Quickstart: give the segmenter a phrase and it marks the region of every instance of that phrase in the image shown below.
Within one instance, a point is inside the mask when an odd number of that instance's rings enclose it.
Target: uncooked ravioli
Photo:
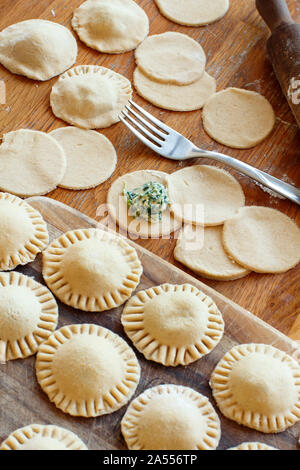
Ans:
[[[103,135],[93,130],[86,130],[73,127],[63,127],[50,132],[50,135],[57,140],[64,150],[67,158],[67,167],[65,175],[59,186],[66,188],[78,190],[92,188],[102,183],[108,179],[115,169],[117,158],[113,144]]]
[[[272,107],[268,100],[261,95],[255,92],[236,88],[229,88],[213,95],[205,104],[202,115],[204,129],[213,139],[220,143],[230,147],[243,149],[250,148],[260,143],[270,134],[274,127],[275,123],[275,115]]]
[[[233,216],[245,203],[245,197],[242,189],[238,181],[230,174],[224,170],[208,165],[194,165],[180,170],[173,173],[167,177],[167,184],[171,206],[171,210],[176,218],[187,223],[191,223],[208,226],[222,225],[226,219]]]
[[[172,21],[179,24],[193,26],[198,26],[212,23],[220,19],[227,13],[229,6],[229,0],[184,0],[186,1],[178,0],[155,0],[156,3],[163,15]]]
[[[53,137],[42,132],[25,129],[20,129],[3,135],[2,142],[0,149],[0,186],[1,190],[23,197],[43,195],[55,189],[62,180],[66,170],[66,159],[65,154],[62,148]]]
[[[75,63],[77,55],[77,44],[75,39],[69,30],[60,24],[44,20],[36,19],[31,19],[14,24],[4,29],[0,34],[0,62],[9,70],[13,73],[27,76],[32,79],[44,81],[62,73],[69,68]]]
[[[132,95],[131,83],[123,76],[107,68],[98,66],[88,65],[81,65],[71,69],[60,77],[53,87],[50,96],[50,103],[54,114],[59,118],[73,125],[87,129],[105,128],[119,121],[119,115]]]
[[[135,50],[135,56],[138,67],[150,78],[163,83],[182,85],[187,85],[201,78],[204,74],[206,62],[206,56],[204,51],[200,44],[190,37],[184,34],[176,32],[168,32],[150,36]]]
[[[72,26],[78,34],[81,40],[89,46],[102,52],[109,53],[119,53],[129,51],[137,47],[137,45],[143,41],[149,32],[149,21],[147,16],[143,9],[133,0],[88,0],[75,10],[72,22]]]
[[[243,266],[256,272],[263,273],[283,273],[297,265],[300,260],[300,230],[291,218],[279,211],[271,208],[254,206],[241,208],[237,214],[230,219],[226,221],[224,225],[223,238],[224,247],[228,254],[237,262]]]
[[[215,79],[205,72],[200,79],[191,84],[183,86],[159,82],[151,79],[138,68],[136,68],[134,74],[134,85],[139,95],[156,106],[166,109],[176,111],[190,111],[202,108],[205,103],[216,91],[216,83]]]

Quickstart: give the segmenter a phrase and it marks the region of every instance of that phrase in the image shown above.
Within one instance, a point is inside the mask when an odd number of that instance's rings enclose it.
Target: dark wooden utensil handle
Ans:
[[[294,22],[291,16],[287,5],[285,0],[256,0],[256,5],[259,12],[262,17],[272,32],[276,29],[284,25],[293,24]]]

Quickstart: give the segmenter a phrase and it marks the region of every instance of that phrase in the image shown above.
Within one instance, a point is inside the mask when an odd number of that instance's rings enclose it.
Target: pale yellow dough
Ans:
[[[72,27],[78,34],[81,40],[90,47],[105,53],[121,53],[135,49],[145,38],[148,34],[149,30],[149,20],[143,9],[134,0],[86,0],[80,7],[75,10],[72,22]]]
[[[213,395],[221,412],[228,418],[238,423],[265,433],[277,433],[283,431],[300,420],[300,366],[293,358],[278,349],[269,345],[252,343],[235,346],[225,355],[217,365],[212,374],[210,383]]]
[[[260,143],[270,134],[274,127],[275,123],[275,113],[269,101],[261,95],[255,92],[236,88],[229,88],[213,95],[205,104],[202,115],[204,129],[213,139],[220,143],[230,147],[243,149],[250,148]]]
[[[26,76],[31,79],[44,81],[49,79],[62,73],[69,68],[76,62],[77,52],[77,44],[75,39],[69,30],[60,24],[44,20],[36,19],[31,19],[14,24],[4,29],[0,34],[0,62],[9,70],[13,73]]]
[[[298,264],[300,260],[300,230],[294,222],[286,215],[274,209],[260,206],[250,206],[243,208],[233,217],[225,222],[223,233],[223,242],[226,252],[237,262],[246,268],[261,273],[284,273]]]
[[[37,378],[40,385],[49,398],[59,409],[73,416],[94,417],[114,412],[126,404],[134,393],[139,382],[140,376],[140,367],[135,354],[123,339],[108,329],[92,324],[81,324],[64,326],[51,335],[48,340],[40,346],[37,356],[36,367]]]
[[[59,427],[55,425],[50,425],[32,424],[19,429],[18,429],[9,435],[7,439],[1,445],[0,450],[48,450],[88,450],[87,446],[82,441],[76,434],[64,428]]]
[[[187,225],[182,231],[176,245],[174,252],[174,258],[202,277],[215,280],[225,281],[236,280],[247,275],[251,272],[232,260],[225,252],[222,241],[223,231],[223,227],[221,226],[203,228],[203,227]]]
[[[43,132],[24,129],[13,131],[3,135],[2,142],[0,146],[0,189],[22,197],[26,197],[39,195],[43,195],[55,189],[63,178],[66,170],[66,157],[62,148],[55,139]]]
[[[5,347],[5,355],[1,358],[5,361],[28,357],[36,353],[39,345],[48,338],[51,333],[55,330],[58,320],[58,308],[55,299],[49,290],[44,286],[29,277],[16,272],[0,273],[0,341]]]
[[[278,450],[278,449],[260,442],[245,442],[235,447],[234,447],[227,450],[234,451],[252,451],[273,450]]]
[[[132,341],[136,348],[149,360],[161,363],[166,366],[187,365],[199,359],[213,350],[222,338],[224,329],[224,324],[222,316],[215,303],[210,298],[193,286],[188,284],[179,285],[163,284],[163,285],[150,288],[139,292],[127,302],[120,319],[127,335]]]
[[[222,18],[227,12],[229,8],[229,0],[185,0],[184,2],[181,0],[155,0],[156,4],[163,15],[172,21],[179,24],[191,26],[199,26],[212,23]]]
[[[225,220],[233,216],[245,203],[245,197],[240,184],[233,176],[224,170],[219,168],[207,165],[194,165],[177,171],[167,176],[167,184],[171,205],[171,210],[176,218],[187,223],[191,223],[208,226],[213,226],[222,225]]]
[[[47,226],[40,213],[21,199],[8,193],[0,193],[0,271],[8,271],[13,269],[19,265],[24,265],[34,260],[38,253],[46,247],[49,242],[49,236]]]
[[[121,422],[121,429],[129,450],[213,450],[217,448],[221,434],[219,418],[207,398],[191,388],[170,384],[166,384],[148,389],[131,402]]]
[[[65,175],[59,186],[64,188],[75,189],[79,190],[93,188],[104,182],[111,176],[115,169],[117,161],[117,156],[113,145],[104,135],[92,130],[86,130],[73,127],[66,127],[53,130],[50,134],[62,147],[65,153],[67,161],[67,167]]]
[[[172,233],[181,227],[181,221],[175,220],[168,209],[162,212],[162,220],[158,222],[149,222],[143,219],[135,218],[128,215],[128,210],[126,198],[123,194],[124,188],[128,190],[132,190],[152,181],[162,183],[165,187],[167,174],[165,173],[153,170],[141,170],[135,172],[129,173],[122,176],[115,180],[108,191],[107,200],[107,208],[110,215],[118,224],[121,228],[138,237],[154,238]]]
[[[139,283],[142,272],[142,266],[135,249],[128,244],[123,238],[98,229],[80,229],[67,232],[52,242],[43,253],[43,277],[50,290],[64,303],[78,309],[97,312],[116,308],[127,300]]]
[[[135,56],[138,67],[151,79],[164,83],[182,85],[190,84],[201,78],[204,74],[206,63],[206,56],[200,44],[190,37],[184,34],[176,32],[167,32],[161,34],[149,36],[135,51]]]
[[[215,79],[205,72],[200,79],[191,84],[183,86],[159,82],[151,79],[138,68],[136,68],[134,74],[134,85],[139,95],[156,106],[173,111],[190,111],[202,108],[205,103],[216,91],[216,83]]]
[[[93,65],[80,65],[73,68],[61,76],[55,84],[52,89],[50,97],[50,103],[54,114],[59,118],[75,126],[89,129],[106,128],[119,121],[119,115],[131,97],[132,91],[130,82],[123,76],[107,68]]]

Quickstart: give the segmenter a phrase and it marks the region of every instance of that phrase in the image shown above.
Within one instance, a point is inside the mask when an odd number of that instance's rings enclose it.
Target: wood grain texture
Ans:
[[[216,143],[207,136],[202,127],[200,111],[185,113],[163,111],[149,104],[135,94],[134,99],[152,113],[203,148],[227,153],[300,187],[300,135],[295,121],[274,74],[272,67],[266,56],[266,43],[270,32],[256,10],[254,0],[231,0],[229,12],[222,20],[206,27],[194,28],[176,25],[165,18],[160,14],[153,0],[137,0],[150,17],[150,34],[161,33],[169,30],[186,33],[201,43],[207,53],[208,61],[207,71],[217,79],[218,91],[230,85],[260,92],[269,99],[276,112],[276,126],[271,136],[261,144],[250,150],[232,150]],[[299,287],[300,267],[281,275],[263,275],[253,274],[241,280],[226,282],[203,281],[239,304],[287,334],[300,311]],[[118,155],[117,169],[111,179],[93,190],[81,191],[72,191],[58,188],[49,197],[67,204],[95,218],[98,205],[105,202],[108,188],[117,177],[133,170],[152,169],[170,172],[197,162],[182,163],[166,160],[158,156],[144,146],[119,123],[102,132],[115,144]],[[0,79],[4,80],[6,87],[6,104],[0,106],[1,134],[22,127],[47,131],[63,126],[63,122],[55,118],[49,106],[49,93],[57,78],[44,83],[36,82],[11,74],[0,66]],[[2,0],[0,4],[0,29],[18,21],[35,17],[59,22],[69,28],[74,8],[81,4],[83,0]],[[134,54],[106,55],[90,49],[78,40],[79,52],[77,64],[94,64],[106,66],[132,79],[134,67]],[[287,201],[272,197],[264,192],[246,177],[242,177],[233,172],[242,184],[248,204],[264,205],[278,209],[290,216],[300,225],[300,212],[298,206]],[[166,240],[142,240],[138,243],[175,265],[180,266],[173,258],[174,238]],[[300,20],[299,0],[289,0],[288,4],[295,22]],[[207,159],[202,162],[212,164]]]
[[[214,299],[223,315],[225,323],[225,334],[218,346],[208,355],[186,367],[168,368],[145,359],[143,355],[135,351],[141,366],[141,379],[135,397],[148,388],[164,383],[168,383],[189,386],[208,397],[216,409],[208,382],[212,371],[217,363],[230,348],[240,343],[259,342],[273,345],[299,359],[300,350],[293,341],[209,287],[158,257],[138,245],[134,245],[137,250],[144,270],[138,290],[145,289],[168,281],[174,284],[191,283]],[[84,418],[72,417],[60,411],[51,403],[38,385],[35,374],[35,358],[31,357],[24,360],[11,361],[4,365],[0,365],[0,443],[9,433],[22,426],[34,422],[59,425],[75,432],[88,446],[90,450],[111,449],[125,449],[126,445],[120,432],[120,422],[126,410],[126,406],[114,413],[96,418]],[[243,427],[218,413],[221,420],[222,436],[218,449],[226,449],[245,441],[259,441],[281,449],[290,450],[297,449],[297,441],[300,430],[300,422],[280,434],[268,435]],[[29,200],[30,204],[42,213],[48,225],[51,240],[71,229],[97,227],[98,223],[50,198],[35,197]],[[66,324],[83,323],[95,323],[108,328],[120,335],[130,344],[130,340],[125,336],[120,320],[122,307],[103,313],[81,312],[58,302],[60,315],[58,328]],[[34,277],[38,282],[43,282],[41,271],[41,254],[28,266],[18,268],[19,272]]]

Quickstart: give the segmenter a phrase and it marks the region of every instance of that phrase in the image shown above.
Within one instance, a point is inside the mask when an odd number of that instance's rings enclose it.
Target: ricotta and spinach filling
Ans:
[[[125,188],[123,193],[127,200],[128,211],[128,215],[135,218],[140,218],[152,222],[158,222],[162,220],[162,215],[165,210],[167,210],[170,203],[167,191],[164,185],[158,182],[152,181],[130,191]]]

